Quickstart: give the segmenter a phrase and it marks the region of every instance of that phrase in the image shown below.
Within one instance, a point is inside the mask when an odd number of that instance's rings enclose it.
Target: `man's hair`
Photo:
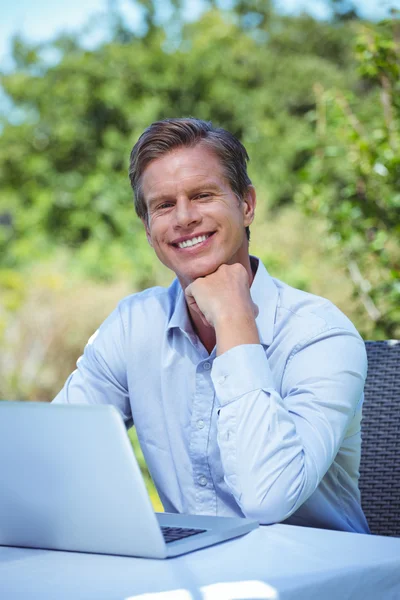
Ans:
[[[224,171],[225,176],[232,190],[240,202],[244,199],[251,181],[247,173],[247,164],[249,157],[245,148],[237,138],[225,129],[214,127],[210,121],[205,121],[193,118],[176,118],[163,120],[152,123],[142,134],[133,148],[130,157],[129,176],[135,199],[135,209],[138,216],[143,220],[147,220],[147,207],[142,191],[142,176],[149,163],[175,149],[185,147],[193,147],[200,143],[214,152],[219,159]],[[250,239],[249,227],[246,227],[247,238]]]

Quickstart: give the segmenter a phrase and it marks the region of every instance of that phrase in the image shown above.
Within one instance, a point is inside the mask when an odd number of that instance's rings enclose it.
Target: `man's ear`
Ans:
[[[255,214],[256,202],[256,192],[254,186],[249,185],[245,196],[242,203],[243,209],[244,223],[245,227],[249,226],[253,222]]]
[[[145,228],[145,229],[147,240],[150,246],[153,247],[153,243],[152,243],[150,231],[147,218],[141,218],[141,220]]]

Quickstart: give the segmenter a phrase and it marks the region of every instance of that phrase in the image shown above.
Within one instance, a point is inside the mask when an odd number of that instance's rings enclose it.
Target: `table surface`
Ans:
[[[314,529],[279,524],[257,529],[240,538],[172,559],[157,560],[20,548],[0,547],[0,600],[229,600],[330,600],[370,600],[400,599],[400,539]]]

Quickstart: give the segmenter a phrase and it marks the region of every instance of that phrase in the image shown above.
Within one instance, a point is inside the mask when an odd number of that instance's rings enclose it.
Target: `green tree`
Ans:
[[[318,81],[325,86],[341,84],[350,80],[347,23],[340,27],[318,22],[306,16],[299,18],[282,17],[273,12],[271,3],[254,0],[235,2],[229,11],[211,7],[196,23],[185,23],[182,17],[182,2],[173,2],[173,28],[170,20],[160,24],[155,1],[142,0],[144,25],[139,32],[130,31],[115,10],[110,12],[111,39],[90,52],[82,47],[78,36],[62,36],[46,46],[32,46],[17,38],[14,42],[15,71],[1,75],[1,82],[13,109],[3,116],[0,144],[0,176],[3,182],[0,197],[0,266],[17,269],[56,251],[72,252],[91,276],[113,278],[116,269],[135,272],[134,281],[139,287],[155,282],[155,269],[138,222],[134,217],[126,173],[129,148],[146,125],[158,118],[191,114],[214,121],[236,133],[248,147],[252,158],[251,173],[265,192],[265,209],[291,202],[300,169],[310,157],[314,134],[305,115],[315,105],[311,84]]]
[[[314,158],[307,166],[303,173],[305,180],[298,190],[297,199],[310,213],[325,215],[332,235],[331,240],[344,255],[358,295],[375,325],[375,336],[396,337],[400,336],[400,218],[400,43],[400,22],[394,18],[375,26],[359,24],[355,48],[359,71],[363,79],[358,96],[346,90],[315,88],[317,103],[316,125],[318,141]],[[368,98],[360,99],[361,93]]]

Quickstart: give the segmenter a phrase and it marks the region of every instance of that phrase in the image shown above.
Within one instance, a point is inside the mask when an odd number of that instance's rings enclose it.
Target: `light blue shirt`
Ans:
[[[358,532],[369,532],[360,504],[358,485],[361,410],[367,365],[364,343],[350,321],[329,301],[293,288],[271,277],[260,260],[250,293],[259,308],[257,323],[261,344],[236,346],[217,358],[215,347],[210,355],[195,334],[188,313],[182,288],[176,279],[169,288],[155,287],[125,298],[90,339],[74,371],[54,401],[76,403],[111,403],[119,409],[128,427],[135,423],[143,454],[165,509],[169,512],[252,517],[264,524],[279,522]]]

